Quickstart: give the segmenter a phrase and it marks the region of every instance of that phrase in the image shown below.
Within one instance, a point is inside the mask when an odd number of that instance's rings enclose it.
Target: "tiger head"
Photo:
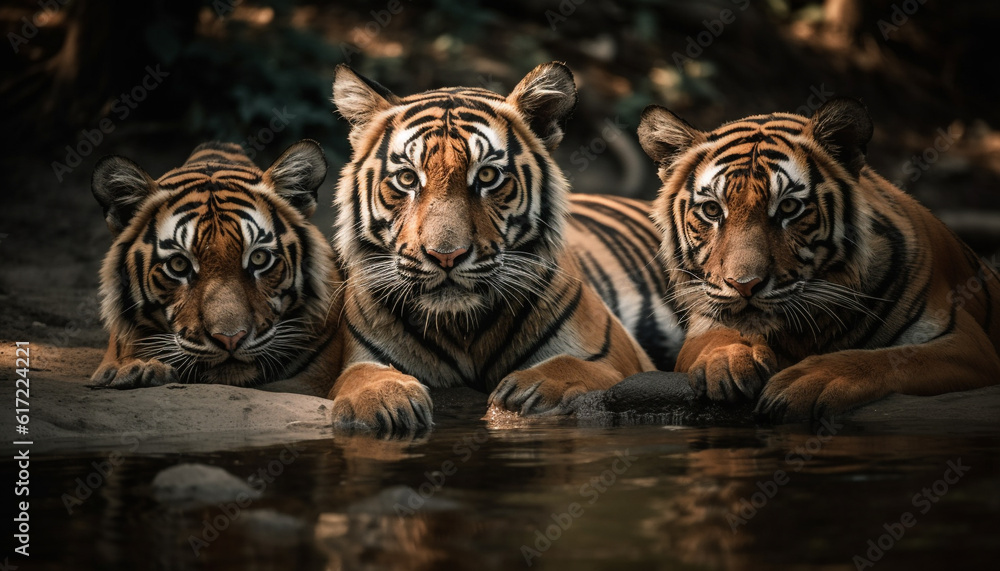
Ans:
[[[823,307],[858,303],[851,293],[857,290],[866,264],[856,262],[870,254],[863,249],[871,229],[858,221],[868,218],[868,208],[858,187],[865,161],[864,150],[874,128],[865,108],[857,100],[834,99],[822,106],[811,118],[785,113],[754,116],[728,123],[711,132],[699,131],[663,107],[651,106],[644,111],[639,129],[640,144],[657,165],[663,185],[652,215],[665,234],[661,254],[670,271],[677,305],[691,318],[698,315],[744,332],[766,335],[791,324],[800,326]]]
[[[337,70],[333,90],[337,111],[350,123],[353,157],[343,170],[335,199],[339,210],[334,244],[348,269],[350,280],[393,307],[400,302],[422,315],[466,315],[543,288],[544,268],[552,268],[561,247],[561,228],[566,206],[567,181],[549,154],[562,139],[561,123],[576,106],[576,90],[571,72],[563,64],[551,63],[534,68],[507,97],[479,88],[438,89],[402,98],[342,65]]]
[[[115,238],[101,270],[102,316],[121,352],[129,342],[137,359],[157,359],[173,367],[182,381],[247,385],[272,380],[306,345],[312,326],[323,321],[331,299],[330,271],[333,252],[324,237],[307,219],[315,210],[317,189],[326,176],[327,164],[322,151],[314,141],[300,141],[284,152],[265,173],[260,171],[234,143],[210,143],[199,146],[184,165],[155,180],[133,161],[117,156],[106,157],[97,164],[91,185],[95,196],[104,209],[106,221]]]

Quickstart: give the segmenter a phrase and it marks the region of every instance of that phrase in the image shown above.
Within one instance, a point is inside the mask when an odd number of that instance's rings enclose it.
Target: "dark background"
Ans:
[[[987,257],[1000,248],[1000,80],[995,59],[1000,6],[991,1],[883,0],[547,1],[382,0],[346,3],[218,0],[93,1],[81,0],[21,0],[1,4],[0,19],[8,41],[0,49],[0,106],[4,120],[0,181],[8,205],[0,210],[0,321],[15,330],[67,319],[46,313],[59,298],[74,303],[95,293],[99,260],[111,241],[88,185],[95,160],[111,153],[129,155],[156,177],[180,163],[197,143],[212,138],[245,143],[263,168],[288,145],[305,136],[321,142],[332,166],[319,200],[329,206],[332,187],[348,155],[345,122],[336,117],[330,98],[334,67],[343,61],[402,95],[442,86],[477,85],[506,93],[537,63],[564,60],[575,73],[581,100],[556,157],[578,191],[621,193],[652,199],[659,184],[635,136],[640,111],[649,103],[664,104],[705,130],[746,115],[780,110],[806,112],[832,94],[860,97],[868,105],[877,127],[868,158],[875,168],[929,205]],[[149,69],[167,73],[149,89],[142,86]],[[328,206],[317,214],[316,223],[327,230],[332,219]],[[144,100],[125,108],[120,98],[137,90]],[[285,117],[276,133],[268,126],[276,114]]]

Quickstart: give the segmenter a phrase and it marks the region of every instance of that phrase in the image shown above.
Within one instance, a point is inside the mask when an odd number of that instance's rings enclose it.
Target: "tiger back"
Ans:
[[[341,344],[337,327],[341,306],[337,288],[342,279],[329,243],[307,219],[316,207],[316,191],[326,175],[326,159],[314,141],[300,141],[284,152],[265,173],[255,166],[237,144],[208,142],[196,148],[184,164],[154,181],[139,165],[119,156],[106,157],[96,165],[92,186],[114,240],[101,269],[102,318],[110,334],[108,350],[91,380],[97,386],[119,388],[154,386],[170,382],[213,383],[248,386],[296,376],[325,394],[341,366]]]

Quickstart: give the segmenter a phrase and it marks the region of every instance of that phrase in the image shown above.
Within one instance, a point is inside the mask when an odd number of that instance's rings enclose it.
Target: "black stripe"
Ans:
[[[584,360],[589,361],[597,361],[604,358],[608,355],[610,349],[611,343],[612,319],[608,318],[605,330],[603,344],[598,353],[589,356]]]
[[[579,284],[572,299],[556,319],[550,322],[544,332],[539,336],[535,340],[529,348],[518,356],[510,368],[511,371],[516,371],[521,369],[525,362],[535,355],[540,349],[550,342],[555,335],[578,308],[583,292],[583,286]]]
[[[579,255],[585,256],[592,265],[593,270],[597,274],[588,276],[591,284],[596,286],[605,302],[616,316],[622,318],[617,292],[609,275],[602,269],[600,265],[592,256],[589,252],[583,252]]]
[[[408,369],[401,363],[395,360],[388,354],[363,335],[360,330],[348,321],[347,326],[352,336],[382,364],[388,364],[402,372],[409,374]]]

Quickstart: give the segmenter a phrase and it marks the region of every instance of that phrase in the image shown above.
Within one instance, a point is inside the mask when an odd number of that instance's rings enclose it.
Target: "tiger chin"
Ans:
[[[329,395],[341,423],[381,429],[430,425],[433,404],[425,387],[467,386],[491,393],[490,405],[525,414],[565,414],[572,398],[587,391],[608,388],[626,376],[654,368],[650,358],[611,311],[580,268],[585,261],[602,271],[597,259],[606,250],[586,225],[610,229],[620,223],[622,233],[605,243],[630,248],[627,233],[656,235],[644,207],[597,197],[590,203],[574,201],[575,235],[586,235],[589,242],[567,246],[570,212],[568,183],[550,155],[562,138],[561,124],[576,105],[576,87],[567,67],[554,63],[537,66],[506,96],[478,88],[444,88],[402,98],[345,66],[338,67],[333,88],[336,108],[349,123],[353,159],[343,168],[335,197],[338,214],[334,243],[348,274],[345,292],[346,368]],[[644,306],[629,305],[627,318],[663,342],[674,330],[661,331],[643,321],[667,310],[655,301]],[[642,272],[659,244],[635,245],[637,272]],[[603,268],[615,273],[617,261]],[[617,209],[631,214],[608,215]],[[643,291],[657,292],[655,283]],[[608,289],[616,287],[605,275]]]
[[[342,364],[338,319],[341,305],[334,293],[342,278],[329,242],[307,219],[315,210],[317,189],[326,177],[327,163],[318,143],[305,140],[290,146],[266,172],[256,167],[236,143],[206,143],[196,148],[184,164],[155,180],[134,162],[119,156],[107,156],[96,165],[91,187],[114,238],[101,270],[102,319],[110,333],[108,352],[91,378],[91,386],[124,389],[178,382],[252,386],[280,379],[298,378],[325,395]]]
[[[690,372],[693,389],[713,400],[757,401],[756,412],[775,421],[804,421],[835,414],[893,393],[928,396],[1000,383],[1000,277],[923,206],[868,167],[864,154],[874,128],[865,106],[852,99],[834,99],[819,108],[811,118],[784,113],[749,117],[703,133],[662,107],[651,106],[644,111],[638,133],[643,148],[658,165],[662,186],[653,215],[664,234],[662,258],[670,270],[674,298],[689,327],[678,361],[676,370]]]

